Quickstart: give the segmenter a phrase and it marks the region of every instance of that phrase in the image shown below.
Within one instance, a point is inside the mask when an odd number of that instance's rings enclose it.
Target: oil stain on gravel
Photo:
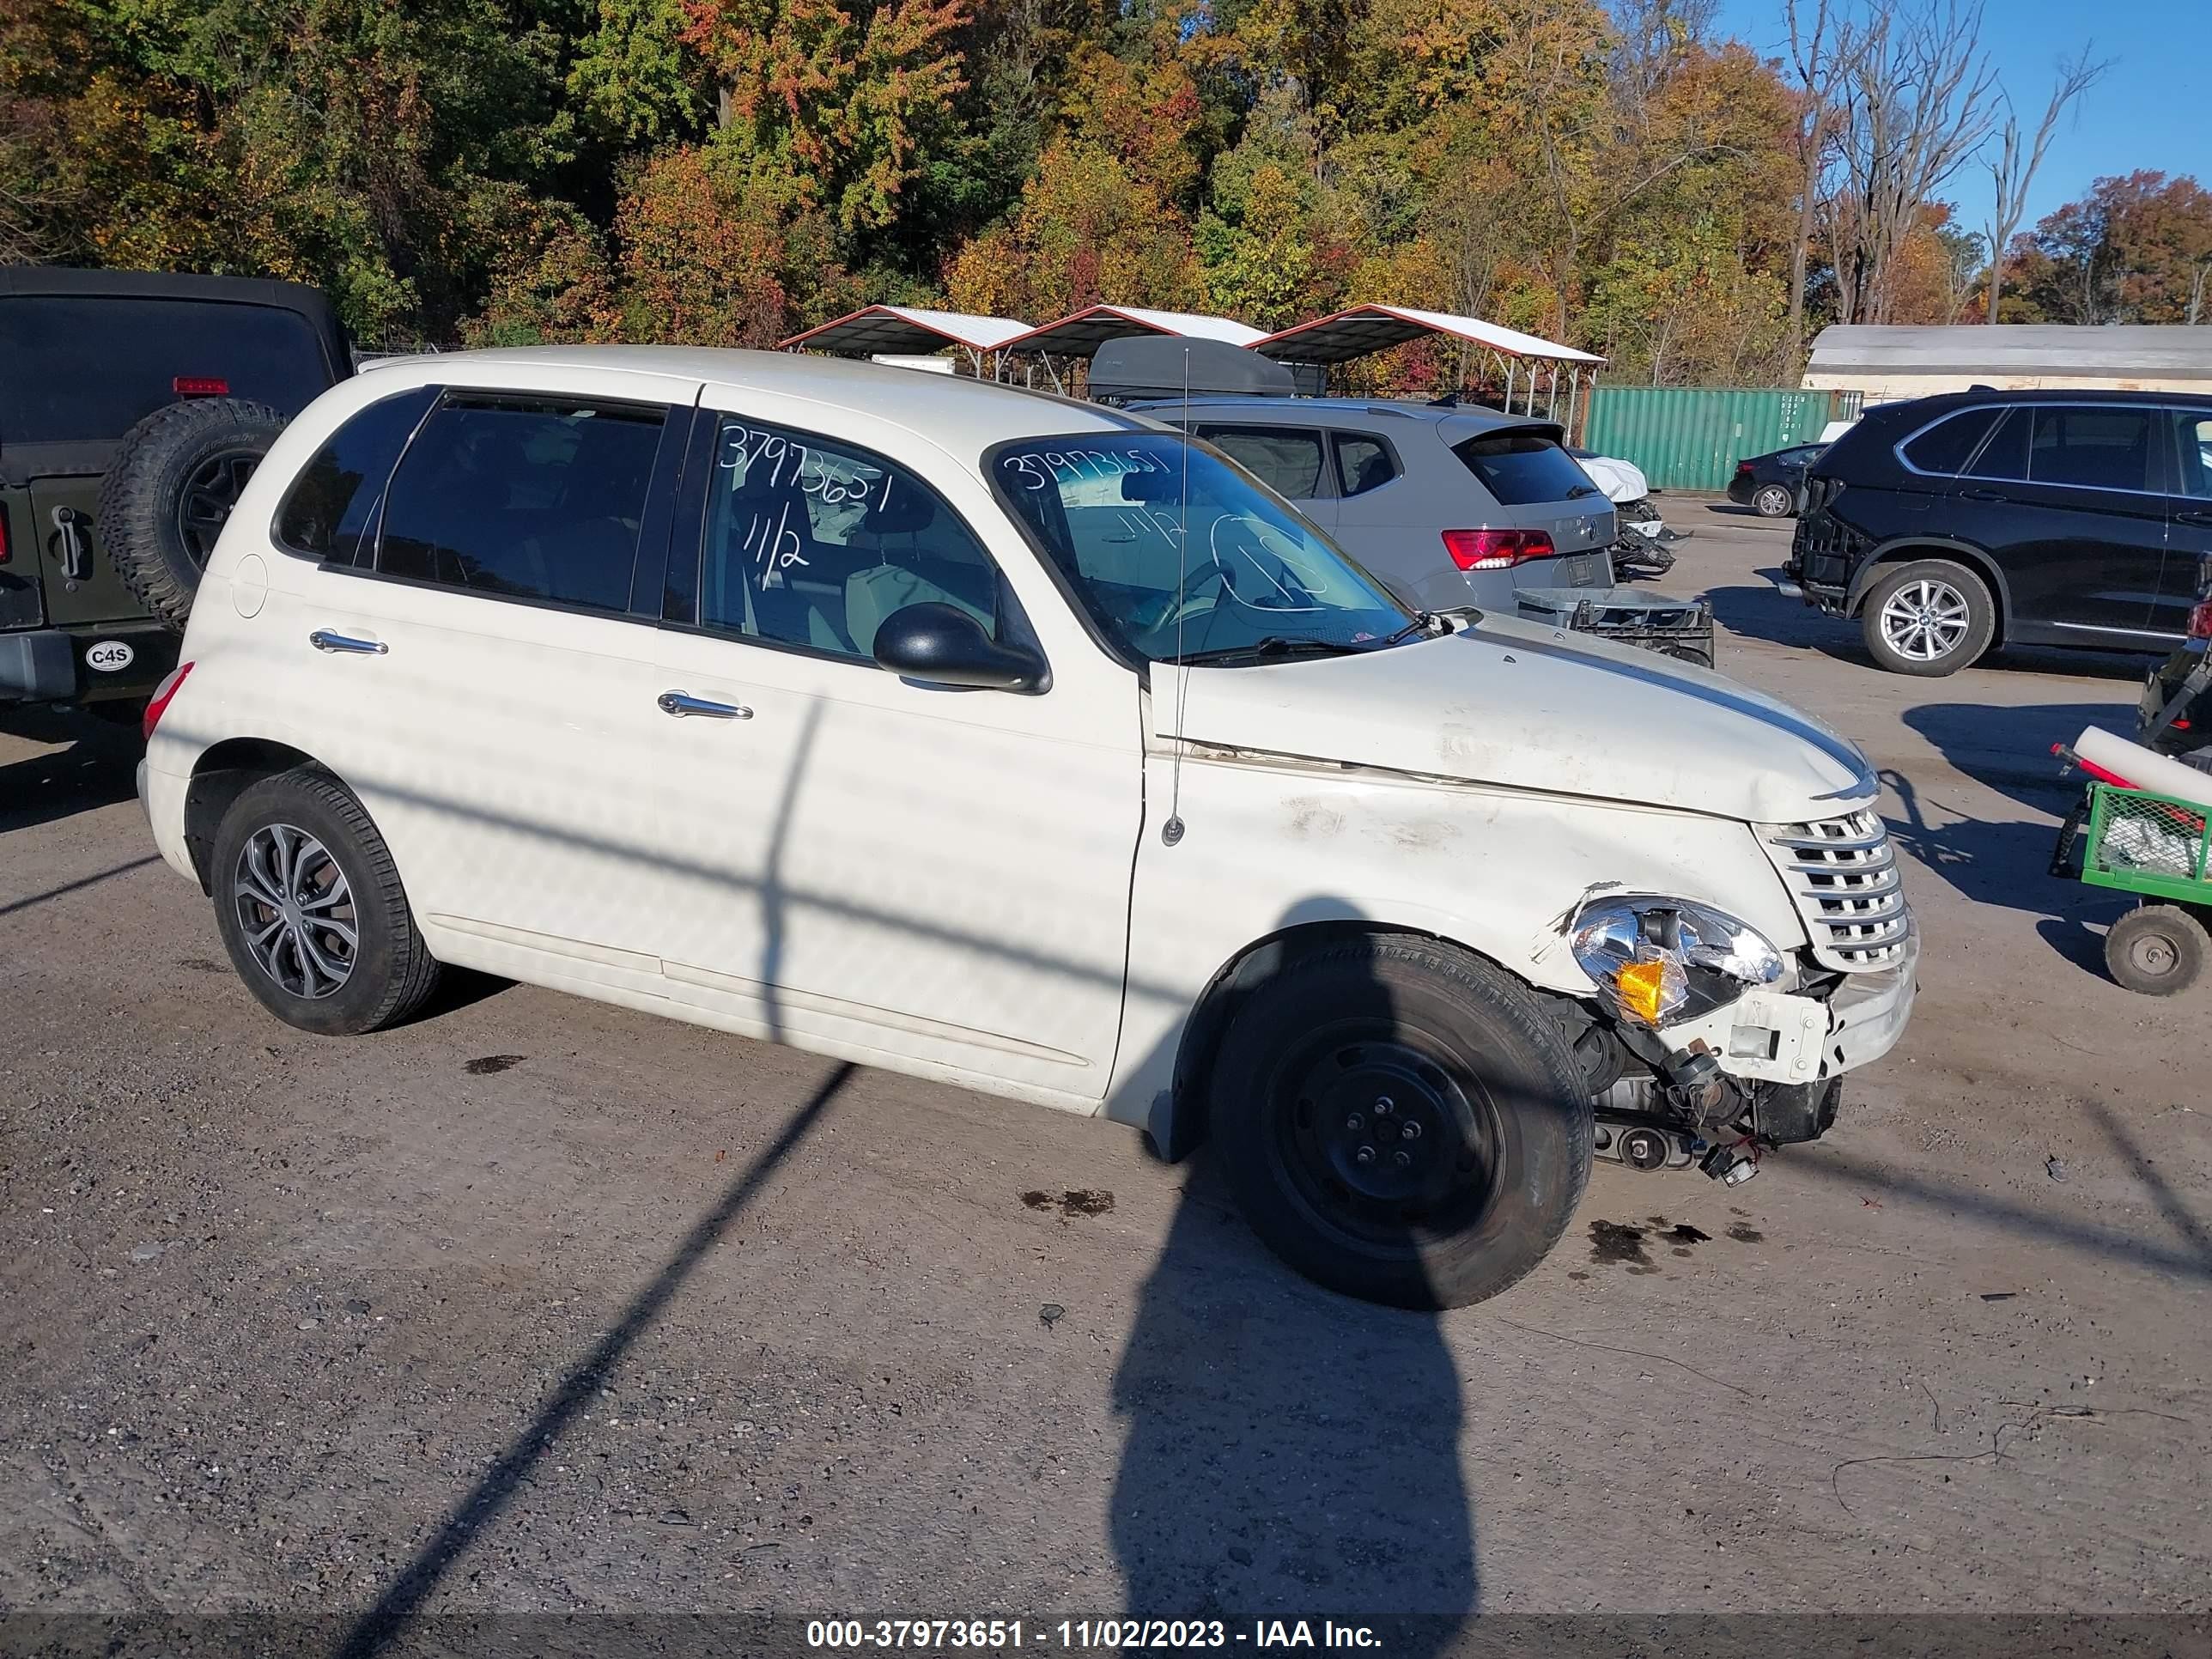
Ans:
[[[486,1055],[468,1060],[465,1066],[465,1071],[470,1075],[489,1075],[505,1072],[525,1060],[527,1056],[508,1054]]]
[[[1625,1265],[1632,1274],[1650,1274],[1658,1272],[1645,1249],[1647,1230],[1630,1224],[1599,1220],[1591,1221],[1589,1231],[1592,1242],[1591,1261],[1600,1265]]]
[[[1022,1194],[1022,1202],[1031,1210],[1043,1212],[1057,1209],[1064,1222],[1080,1217],[1091,1217],[1111,1212],[1115,1205],[1113,1193],[1099,1190],[1079,1189],[1064,1191],[1057,1197],[1041,1190],[1030,1190]]]
[[[1659,1240],[1668,1245],[1674,1256],[1687,1259],[1692,1255],[1692,1245],[1710,1242],[1711,1235],[1689,1224],[1669,1224],[1664,1215],[1651,1215],[1645,1226],[1597,1220],[1590,1223],[1591,1261],[1601,1265],[1625,1265],[1631,1273],[1652,1274],[1659,1272],[1646,1247],[1656,1233]]]

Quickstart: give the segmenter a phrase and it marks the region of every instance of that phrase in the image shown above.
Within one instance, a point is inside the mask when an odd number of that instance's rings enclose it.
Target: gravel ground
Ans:
[[[1929,946],[1917,1020],[1896,1054],[1852,1080],[1838,1129],[1741,1188],[1601,1168],[1568,1243],[1507,1297],[1437,1319],[1355,1306],[1296,1281],[1252,1241],[1203,1166],[1157,1164],[1124,1129],[829,1062],[538,990],[470,981],[407,1029],[366,1039],[317,1041],[271,1022],[228,970],[206,901],[152,858],[119,733],[52,720],[0,737],[0,1610],[457,1613],[606,1610],[1060,1617],[1559,1612],[2212,1613],[2204,1419],[2212,1232],[2212,1104],[2199,1096],[2205,996],[2143,1000],[2103,977],[2097,936],[2120,903],[2044,873],[2062,793],[2045,750],[2094,718],[2125,731],[2142,662],[2036,654],[1923,683],[1876,672],[1854,635],[1771,592],[1787,533],[1710,502],[1675,501],[1669,513],[1698,528],[1666,590],[1712,595],[1727,671],[1826,716],[1877,760]]]

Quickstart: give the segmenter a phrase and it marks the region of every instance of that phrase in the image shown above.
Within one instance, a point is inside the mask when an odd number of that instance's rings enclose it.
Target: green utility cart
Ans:
[[[2142,902],[2112,923],[2105,945],[2106,963],[2116,981],[2131,990],[2159,995],[2177,993],[2197,980],[2207,953],[2206,926],[2212,923],[2212,880],[2208,880],[2207,809],[2177,798],[2103,782],[2091,782],[2084,802],[2065,820],[2054,860],[2054,873],[2074,876],[2087,884],[2136,894]]]

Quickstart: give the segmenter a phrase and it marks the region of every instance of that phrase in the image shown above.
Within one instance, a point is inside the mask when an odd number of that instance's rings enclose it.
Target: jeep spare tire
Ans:
[[[209,398],[172,404],[149,415],[125,434],[100,490],[97,526],[100,542],[125,585],[153,617],[177,633],[184,630],[199,579],[218,535],[250,477],[287,423],[280,411],[257,402]]]

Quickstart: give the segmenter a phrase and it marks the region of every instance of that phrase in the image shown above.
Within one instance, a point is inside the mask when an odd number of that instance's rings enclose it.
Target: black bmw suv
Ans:
[[[1972,663],[1997,641],[2147,652],[2167,650],[2181,641],[2212,562],[2212,397],[2179,393],[1981,390],[1875,407],[1812,465],[1785,574],[1806,600],[1833,616],[1860,618],[1867,647],[1880,665],[1900,673],[1941,677]]]

